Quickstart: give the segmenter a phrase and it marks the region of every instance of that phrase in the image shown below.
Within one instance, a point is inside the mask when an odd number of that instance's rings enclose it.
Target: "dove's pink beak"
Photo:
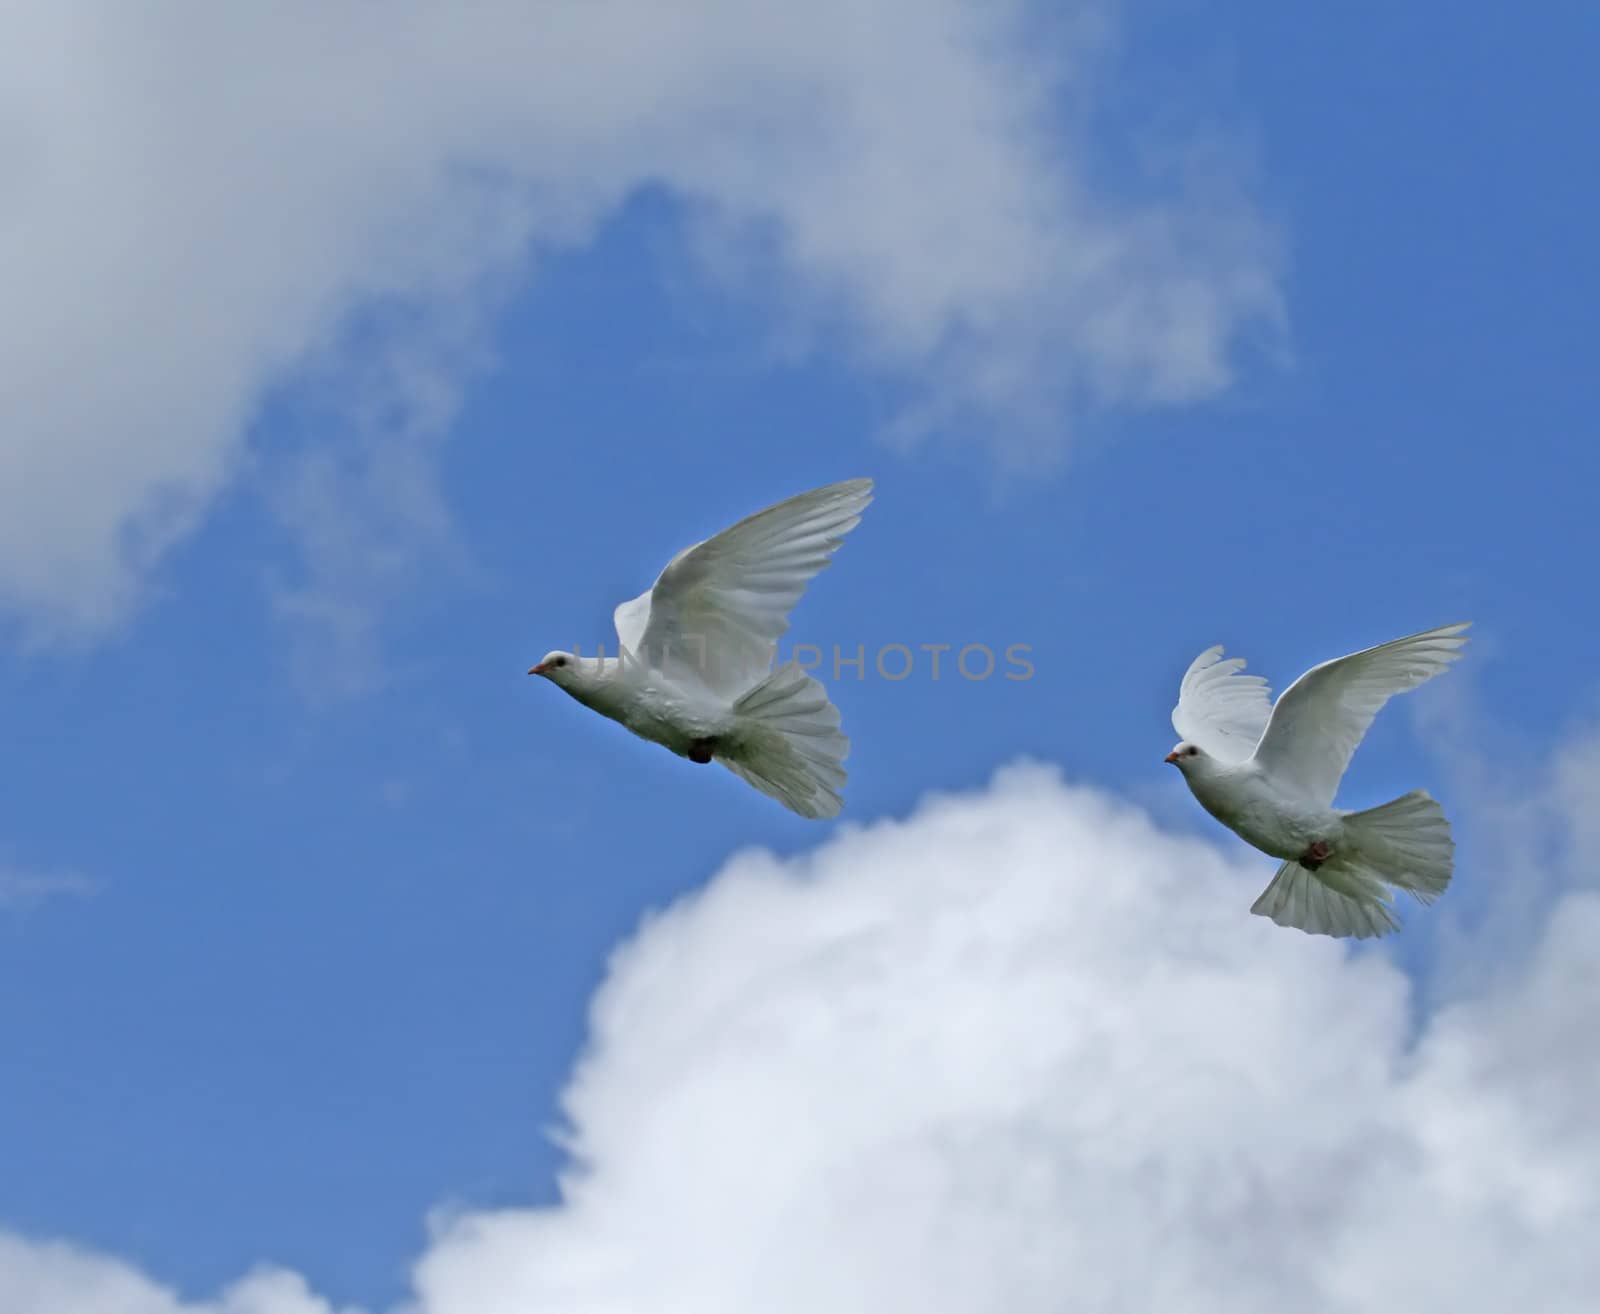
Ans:
[[[1176,749],[1166,755],[1163,760],[1166,764],[1176,764],[1179,755]]]
[[[543,675],[547,669],[547,665],[544,662],[531,667],[528,674],[533,675]]]

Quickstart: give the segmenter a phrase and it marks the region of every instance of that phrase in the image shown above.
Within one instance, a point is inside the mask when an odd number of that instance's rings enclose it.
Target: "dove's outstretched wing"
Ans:
[[[617,607],[614,617],[620,643],[629,657],[674,674],[691,676],[731,700],[768,674],[779,637],[788,630],[788,614],[871,501],[872,480],[856,479],[805,492],[757,513],[674,556],[649,591]]]
[[[1459,655],[1469,623],[1460,623],[1409,636],[1318,665],[1300,677],[1279,697],[1254,755],[1259,765],[1276,779],[1321,806],[1330,806],[1352,755],[1380,709],[1395,694],[1412,689],[1445,670]]]
[[[1172,714],[1172,722],[1181,738],[1200,747],[1209,756],[1230,765],[1245,762],[1254,752],[1271,713],[1270,690],[1264,677],[1238,674],[1246,665],[1244,658],[1221,659],[1222,645],[1205,650],[1191,665],[1181,683],[1179,701]]]

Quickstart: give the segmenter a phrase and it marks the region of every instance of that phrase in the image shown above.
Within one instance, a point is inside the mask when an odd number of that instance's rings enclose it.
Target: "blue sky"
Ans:
[[[804,855],[827,834],[736,782],[642,744],[523,673],[546,649],[613,640],[609,615],[679,548],[791,492],[865,473],[878,499],[794,617],[797,642],[1031,645],[1033,680],[829,679],[853,743],[844,827],[911,812],[929,791],[981,790],[1000,765],[1031,757],[1151,811],[1167,829],[1222,843],[1162,762],[1178,676],[1199,649],[1221,641],[1281,687],[1313,661],[1456,618],[1477,622],[1467,663],[1380,718],[1340,797],[1356,806],[1426,783],[1456,818],[1462,862],[1449,896],[1381,950],[1426,987],[1446,944],[1500,952],[1476,934],[1500,895],[1464,752],[1527,780],[1593,719],[1600,630],[1587,603],[1597,542],[1594,215],[1600,187],[1578,149],[1600,108],[1591,75],[1600,16],[1575,2],[1492,14],[1434,5],[1308,11],[1171,4],[1118,8],[1119,46],[1089,62],[1093,116],[1063,89],[1034,123],[1038,161],[1079,148],[1077,181],[1179,209],[1224,188],[1283,320],[1241,311],[1221,331],[1232,377],[1165,401],[1149,389],[1061,400],[1047,378],[1013,407],[963,403],[910,444],[885,433],[959,371],[849,294],[836,304],[815,267],[721,239],[702,202],[670,183],[629,188],[592,219],[452,285],[443,310],[419,274],[399,330],[385,311],[329,348],[329,328],[372,309],[367,269],[292,350],[266,347],[226,413],[230,446],[183,494],[188,511],[109,619],[6,578],[10,642],[0,660],[9,749],[0,768],[0,873],[82,877],[93,891],[0,900],[0,1227],[112,1254],[196,1297],[269,1260],[301,1272],[326,1299],[381,1309],[404,1294],[433,1207],[554,1204],[563,1152],[549,1139],[614,948],[747,847]],[[421,383],[442,389],[444,419],[373,420],[362,372],[396,340]],[[1191,192],[1136,168],[1193,129],[1202,179]],[[69,473],[86,488],[118,477],[123,464],[82,445]],[[16,495],[70,521],[55,484],[30,494],[24,449]],[[343,617],[342,640],[292,613],[309,596]],[[95,392],[97,357],[88,352],[74,388]],[[1423,730],[1454,716],[1449,742]],[[462,341],[484,360],[455,368]]]

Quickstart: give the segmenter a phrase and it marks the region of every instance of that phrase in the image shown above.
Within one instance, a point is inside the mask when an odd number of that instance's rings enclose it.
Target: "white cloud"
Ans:
[[[0,1288],[8,1314],[274,1314],[336,1314],[332,1306],[309,1291],[302,1277],[282,1270],[263,1269],[230,1286],[216,1301],[186,1303],[171,1289],[156,1283],[127,1264],[62,1242],[36,1243],[0,1233]]]
[[[416,1314],[738,1314],[1028,1311],[1358,1314],[1588,1310],[1600,1285],[1600,1137],[1590,1113],[1600,1099],[1600,1053],[1590,1041],[1600,985],[1592,948],[1600,934],[1600,895],[1573,892],[1556,904],[1525,971],[1418,1019],[1408,980],[1383,954],[1281,930],[1245,912],[1271,867],[1159,829],[1144,813],[1039,768],[1016,768],[976,795],[932,800],[908,821],[844,830],[815,852],[786,861],[758,851],[735,856],[705,888],[652,919],[619,952],[592,1009],[589,1047],[564,1097],[574,1164],[558,1208],[459,1212],[441,1219],[416,1271]],[[104,1261],[15,1241],[0,1257],[0,1306],[15,1314],[168,1314],[201,1309],[166,1296],[142,1306],[63,1296],[75,1268]],[[301,1314],[306,1290],[281,1277],[284,1293],[249,1314]],[[41,1265],[64,1270],[51,1302],[25,1299]]]
[[[93,636],[128,612],[152,563],[193,527],[246,460],[245,437],[267,391],[343,340],[353,311],[401,312],[431,345],[436,321],[481,326],[541,247],[581,242],[637,188],[659,184],[705,221],[706,246],[727,268],[753,257],[784,314],[847,342],[859,359],[926,385],[914,424],[976,411],[1000,434],[1080,404],[1182,402],[1223,388],[1239,336],[1278,317],[1273,241],[1223,171],[1204,164],[1169,178],[1116,185],[1094,151],[1096,83],[1112,71],[1106,4],[1084,0],[1048,20],[1015,0],[985,5],[939,0],[760,5],[737,0],[446,3],[296,0],[260,7],[0,0],[0,177],[5,178],[0,307],[0,607],[38,636]],[[320,559],[313,533],[305,595],[348,608],[350,570]],[[409,433],[419,421],[399,384],[394,427]]]

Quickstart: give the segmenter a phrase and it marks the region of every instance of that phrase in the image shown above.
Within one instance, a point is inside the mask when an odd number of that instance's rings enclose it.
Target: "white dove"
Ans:
[[[1444,812],[1426,791],[1416,790],[1372,809],[1354,812],[1333,808],[1336,791],[1355,749],[1388,699],[1437,675],[1460,656],[1469,622],[1427,631],[1320,664],[1302,675],[1272,704],[1265,679],[1239,675],[1244,659],[1221,660],[1220,644],[1199,655],[1185,674],[1172,721],[1182,740],[1164,759],[1179,767],[1193,795],[1209,813],[1256,848],[1285,862],[1250,911],[1312,934],[1365,938],[1398,930],[1389,887],[1406,890],[1425,905],[1442,894],[1452,876],[1454,844]]]
[[[582,704],[694,763],[719,762],[751,785],[807,819],[830,818],[840,812],[849,741],[840,731],[840,715],[822,686],[792,662],[773,670],[777,639],[788,630],[788,614],[871,501],[871,479],[854,479],[798,494],[676,554],[647,592],[615,608],[614,619],[621,650],[616,659],[550,651],[528,674],[544,676]]]

